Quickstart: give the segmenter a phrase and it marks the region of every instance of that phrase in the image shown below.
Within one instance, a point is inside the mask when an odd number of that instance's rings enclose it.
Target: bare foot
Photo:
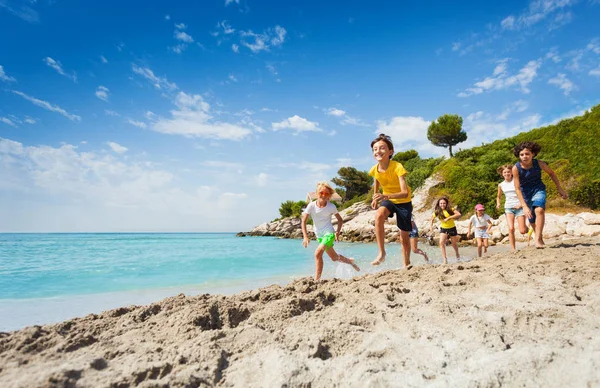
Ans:
[[[426,262],[429,262],[429,259],[426,253],[423,253],[424,258]]]
[[[375,265],[379,265],[385,261],[385,258],[386,254],[384,253],[380,253],[377,257],[371,264],[377,266]]]
[[[542,239],[538,239],[536,242],[536,248],[539,249],[543,249],[545,246],[545,244],[543,240]]]
[[[349,258],[350,263],[349,263],[357,272],[361,270],[360,269],[356,264],[354,259],[353,258]]]
[[[448,258],[443,258],[443,264],[448,264],[447,259]]]

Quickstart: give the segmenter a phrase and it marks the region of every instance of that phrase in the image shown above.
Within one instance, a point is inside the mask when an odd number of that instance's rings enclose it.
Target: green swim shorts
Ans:
[[[329,234],[326,234],[322,237],[321,238],[317,238],[317,241],[321,244],[325,245],[328,249],[329,248],[333,247],[335,240],[335,234],[331,233],[327,233]]]

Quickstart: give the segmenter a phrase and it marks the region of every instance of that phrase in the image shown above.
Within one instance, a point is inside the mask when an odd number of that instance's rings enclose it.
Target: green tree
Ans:
[[[288,200],[280,204],[279,212],[282,218],[291,217],[293,213],[293,207],[295,203],[294,201]]]
[[[461,116],[445,114],[441,116],[435,121],[431,123],[428,129],[427,136],[428,140],[432,142],[433,145],[446,148],[448,146],[450,157],[453,157],[452,146],[467,140],[467,134],[462,129],[463,120]]]
[[[404,163],[409,160],[419,157],[419,155],[417,151],[413,149],[403,152],[399,152],[394,155],[392,159],[400,163]]]
[[[339,177],[336,177],[331,180],[336,186],[341,187],[345,190],[344,200],[350,200],[357,196],[367,193],[372,185],[372,177],[368,175],[368,172],[364,171],[360,171],[352,167],[343,167],[338,170]]]

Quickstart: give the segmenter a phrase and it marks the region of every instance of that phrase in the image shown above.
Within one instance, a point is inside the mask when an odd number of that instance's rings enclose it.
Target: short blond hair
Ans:
[[[317,195],[318,193],[322,187],[326,188],[330,193],[332,195],[333,195],[335,191],[330,185],[327,181],[321,181],[317,183],[316,187],[316,191]]]

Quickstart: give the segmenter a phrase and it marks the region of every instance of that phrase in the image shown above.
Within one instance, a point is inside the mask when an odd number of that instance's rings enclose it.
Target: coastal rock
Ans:
[[[600,214],[586,212],[578,214],[579,217],[583,219],[584,223],[588,225],[600,225]]]

